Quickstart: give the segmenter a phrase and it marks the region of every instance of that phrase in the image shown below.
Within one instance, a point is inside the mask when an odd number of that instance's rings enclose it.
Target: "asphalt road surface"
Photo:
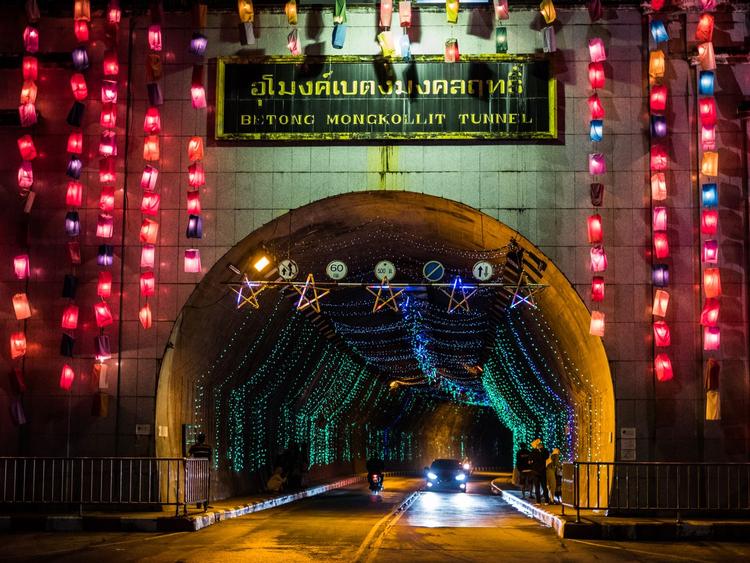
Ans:
[[[386,490],[378,497],[371,496],[364,485],[356,485],[273,509],[220,523],[200,531],[159,534],[136,533],[0,533],[0,561],[56,561],[111,563],[125,561],[206,562],[210,561],[295,562],[319,561],[398,562],[576,561],[750,561],[750,544],[708,543],[648,543],[560,540],[553,531],[518,513],[500,499],[489,494],[489,477],[475,476],[467,494],[448,492],[424,492],[411,496],[422,484],[422,480],[392,477],[386,480]],[[413,501],[406,510],[396,511],[406,498]]]

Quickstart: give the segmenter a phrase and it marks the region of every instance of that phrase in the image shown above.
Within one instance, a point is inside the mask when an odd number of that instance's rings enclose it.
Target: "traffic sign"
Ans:
[[[475,279],[482,282],[488,281],[492,276],[494,272],[493,267],[489,262],[485,261],[479,261],[474,264],[472,272]]]
[[[374,270],[375,275],[378,280],[381,281],[384,279],[391,281],[395,275],[396,269],[393,263],[384,259],[383,261],[378,262]]]
[[[428,281],[433,282],[438,282],[443,278],[445,271],[443,264],[435,260],[431,260],[423,265],[423,275]]]
[[[329,278],[333,280],[340,280],[346,277],[348,270],[347,265],[343,261],[339,260],[334,260],[329,262],[326,268],[326,273]]]
[[[294,279],[298,275],[299,271],[297,264],[293,260],[289,259],[285,259],[280,262],[278,266],[279,275],[285,280],[289,281]]]

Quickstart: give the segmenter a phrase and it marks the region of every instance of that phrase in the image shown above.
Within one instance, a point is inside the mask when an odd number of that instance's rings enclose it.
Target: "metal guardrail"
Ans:
[[[608,514],[665,513],[676,514],[678,521],[683,514],[750,513],[750,463],[639,462],[575,462],[563,464],[562,493],[563,515],[566,507],[574,509],[579,521],[581,509],[606,510]]]
[[[0,457],[0,505],[62,505],[77,506],[80,514],[87,505],[175,506],[175,515],[179,514],[180,506],[186,514],[189,504],[207,504],[210,494],[210,468],[208,459],[190,458],[100,457]]]

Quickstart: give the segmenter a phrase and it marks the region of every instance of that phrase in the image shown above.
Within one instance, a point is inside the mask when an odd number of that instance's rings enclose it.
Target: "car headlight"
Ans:
[[[437,479],[437,475],[432,472],[428,472],[427,477],[431,480],[435,480]]]
[[[467,476],[463,473],[460,473],[456,475],[455,478],[457,481],[464,481],[466,477]]]

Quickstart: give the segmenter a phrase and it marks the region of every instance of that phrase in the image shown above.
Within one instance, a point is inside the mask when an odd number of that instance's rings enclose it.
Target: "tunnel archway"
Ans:
[[[423,194],[379,191],[351,193],[324,199],[285,214],[248,235],[215,264],[190,296],[174,326],[161,367],[157,396],[156,423],[160,430],[156,448],[159,456],[183,456],[186,429],[204,431],[214,446],[214,489],[217,498],[245,492],[261,482],[279,450],[303,444],[308,464],[321,475],[349,470],[375,451],[394,465],[418,467],[432,456],[474,457],[487,463],[509,460],[513,448],[540,435],[550,447],[560,447],[564,458],[614,460],[614,394],[606,354],[600,339],[588,334],[589,312],[569,281],[540,250],[508,226],[461,203]],[[325,267],[334,258],[347,263],[350,287],[338,286],[320,300],[320,312],[310,306],[299,312],[300,294],[273,273],[253,274],[253,264],[260,254],[271,256],[273,265],[290,256],[299,266],[298,283],[311,272],[319,285],[326,280]],[[444,281],[471,278],[473,264],[482,259],[494,265],[493,286],[466,287],[467,307],[455,307],[463,297],[452,288],[437,288],[425,283],[422,266],[431,259],[445,265]],[[373,313],[377,290],[373,269],[379,260],[390,260],[398,269],[393,281],[409,285],[395,300],[398,310],[385,306]],[[257,306],[237,308],[238,296],[232,291],[242,279],[237,272],[248,273],[251,280],[275,282],[257,296]],[[373,284],[369,293],[360,283]]]

